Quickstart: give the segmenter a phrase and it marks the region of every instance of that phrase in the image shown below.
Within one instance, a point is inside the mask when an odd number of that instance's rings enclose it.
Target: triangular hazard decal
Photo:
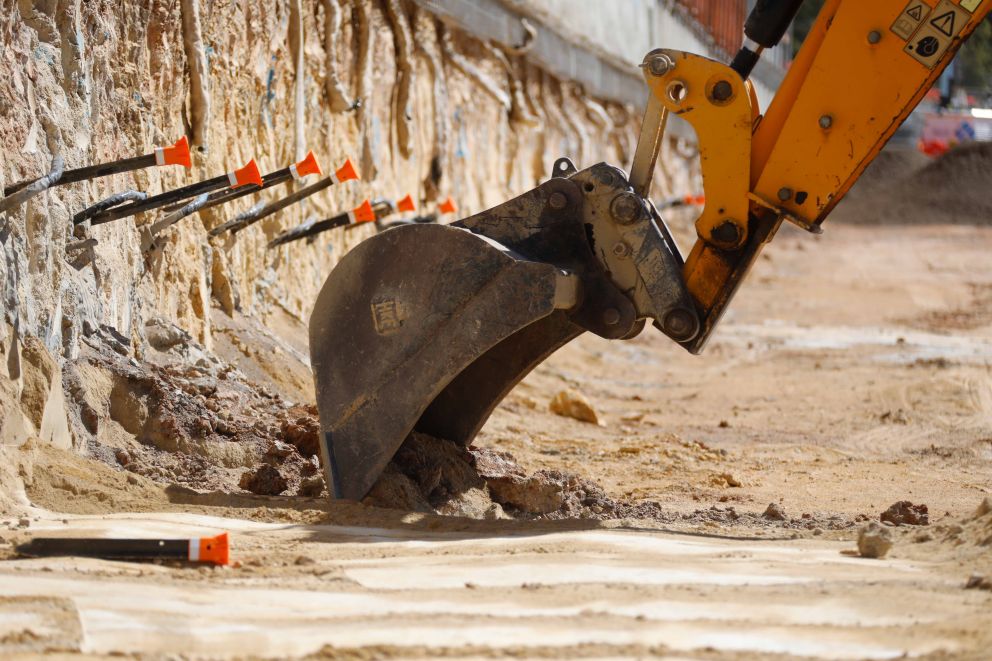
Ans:
[[[939,31],[949,37],[954,36],[954,28],[956,15],[954,11],[949,11],[931,20],[930,23]]]
[[[923,13],[923,5],[917,5],[913,7],[906,12],[913,19],[918,21],[922,19]]]

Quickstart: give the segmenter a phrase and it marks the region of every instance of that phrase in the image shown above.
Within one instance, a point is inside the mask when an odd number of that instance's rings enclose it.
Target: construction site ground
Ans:
[[[780,654],[818,658],[989,658],[992,643],[992,513],[984,502],[992,490],[992,227],[951,224],[859,225],[837,222],[819,237],[786,227],[753,272],[703,356],[690,356],[652,329],[628,343],[583,336],[543,364],[507,397],[476,441],[478,461],[509,453],[526,474],[581,482],[583,504],[573,511],[495,505],[496,495],[473,510],[462,501],[453,516],[297,495],[258,496],[231,483],[243,470],[190,472],[210,477],[198,485],[122,442],[116,455],[84,456],[33,442],[25,449],[24,494],[31,507],[6,517],[0,530],[0,657],[46,652],[95,658],[124,655],[149,657],[480,658],[500,657],[753,659]],[[210,534],[230,530],[233,565],[224,568],[17,557],[12,545],[34,534],[181,536]],[[271,320],[265,338],[231,320],[218,324],[216,353],[258,386],[283,394],[265,401],[279,412],[306,404],[305,330],[300,322]],[[929,525],[888,527],[895,545],[883,559],[858,557],[858,529],[900,500],[928,506]],[[594,408],[598,424],[554,414],[548,405],[562,390],[578,393]],[[279,436],[280,414],[272,417],[252,434]],[[590,506],[594,482],[606,495]]]

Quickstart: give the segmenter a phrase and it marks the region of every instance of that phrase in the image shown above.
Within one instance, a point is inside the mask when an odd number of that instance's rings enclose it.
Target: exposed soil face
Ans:
[[[987,192],[992,181],[992,143],[966,143],[933,160],[915,151],[882,153],[867,169],[862,177],[839,207],[831,222],[838,220],[863,224],[903,224],[956,223],[971,225],[987,225],[992,223],[992,200]]]

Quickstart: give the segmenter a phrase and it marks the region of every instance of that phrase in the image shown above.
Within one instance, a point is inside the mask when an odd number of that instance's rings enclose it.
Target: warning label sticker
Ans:
[[[942,0],[924,20],[917,31],[909,37],[905,51],[928,68],[934,68],[944,54],[953,42],[953,38],[961,31],[970,19],[971,15],[949,0]]]
[[[929,15],[931,8],[921,0],[911,0],[890,28],[892,32],[899,36],[904,40],[909,40],[912,35],[920,26],[925,18]]]
[[[982,0],[961,0],[960,6],[964,9],[970,12],[974,12],[982,2]]]

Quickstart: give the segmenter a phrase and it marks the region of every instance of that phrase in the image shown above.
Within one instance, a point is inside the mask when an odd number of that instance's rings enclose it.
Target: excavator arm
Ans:
[[[731,71],[714,61],[706,72],[676,65],[661,75],[652,75],[652,53],[646,58],[645,76],[655,98],[693,124],[698,136],[707,206],[697,223],[698,240],[686,260],[684,278],[701,315],[701,332],[687,348],[695,352],[702,348],[765,243],[772,239],[783,219],[812,232],[820,232],[823,222],[935,82],[960,46],[992,9],[992,2],[976,0],[872,0],[828,0],[767,111],[759,116],[752,97],[741,90],[734,75],[746,77],[749,70]],[[742,49],[732,68],[741,69],[754,60],[747,55],[776,43],[803,0],[759,2],[746,27],[746,36],[758,47]],[[728,130],[728,121],[740,121],[748,104],[755,119],[753,131]],[[730,80],[733,90],[730,100],[719,100],[716,80]],[[673,84],[691,90],[680,104],[670,99]],[[726,152],[729,148],[736,171],[728,177]]]
[[[558,160],[550,180],[510,201],[450,225],[409,225],[391,229],[363,242],[343,258],[329,276],[315,304],[310,325],[311,360],[321,423],[322,458],[333,497],[359,499],[367,493],[412,430],[468,445],[502,398],[532,369],[560,347],[586,331],[608,339],[631,339],[649,322],[692,353],[700,352],[761,250],[786,219],[814,233],[945,68],[962,42],[992,8],[992,0],[828,0],[768,110],[761,115],[749,76],[763,49],[777,45],[801,5],[801,0],[760,0],[747,21],[745,46],[730,65],[689,53],[663,49],[647,54],[642,69],[651,92],[630,174],[603,162],[579,171],[567,158]],[[650,186],[668,118],[672,113],[691,123],[697,134],[706,201],[696,225],[698,241],[684,260],[650,198]]]

